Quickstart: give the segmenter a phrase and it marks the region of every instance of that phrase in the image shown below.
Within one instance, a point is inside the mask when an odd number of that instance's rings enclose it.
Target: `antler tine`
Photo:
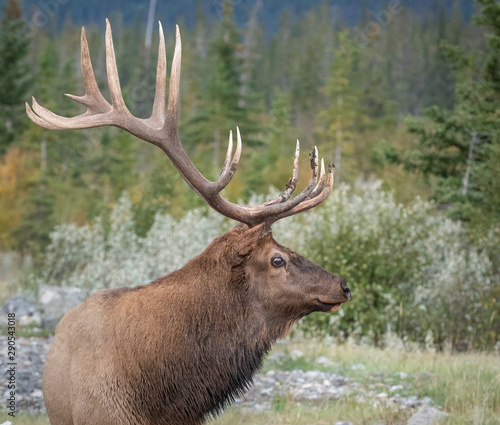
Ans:
[[[299,156],[300,150],[300,144],[299,140],[297,140],[292,175],[291,179],[288,182],[283,193],[282,193],[280,197],[282,202],[288,200],[291,196],[295,190],[298,179]]]
[[[178,25],[176,25],[176,40],[173,59],[172,61],[169,88],[169,97],[168,102],[167,117],[174,122],[177,123],[178,119],[179,91],[180,82],[181,62],[182,46],[180,32]]]
[[[315,146],[310,155],[311,159],[310,159],[312,174],[306,189],[292,199],[289,199],[295,188],[298,178],[298,154],[299,144],[297,140],[296,152],[294,162],[294,167],[291,182],[288,183],[283,196],[279,198],[283,199],[278,205],[281,207],[280,212],[292,208],[311,196],[318,183],[318,152]]]
[[[29,117],[35,123],[48,129],[57,130],[73,128],[85,128],[94,125],[86,119],[80,126],[74,123],[84,117],[109,112],[112,108],[102,95],[97,85],[94,74],[89,51],[85,28],[82,26],[81,37],[81,66],[86,92],[84,96],[77,96],[70,94],[64,94],[68,97],[79,103],[83,104],[88,107],[86,112],[73,118],[63,117],[53,113],[38,104],[35,98],[32,97],[33,111],[27,102],[26,105],[26,110]]]
[[[313,207],[323,201],[330,193],[333,183],[333,164],[329,164],[327,182],[322,160],[321,173],[318,181],[318,155],[316,147],[311,153],[310,160],[312,174],[307,187],[299,194],[292,198],[298,179],[298,173],[300,146],[297,140],[292,176],[280,197],[274,201],[255,206],[235,205],[224,198],[219,194],[230,182],[236,170],[241,156],[242,144],[239,128],[237,126],[237,145],[233,156],[233,140],[231,131],[225,161],[219,179],[214,182],[207,180],[190,160],[179,139],[177,129],[179,105],[179,92],[182,48],[179,27],[176,27],[176,41],[170,76],[168,106],[165,114],[166,80],[166,61],[164,36],[161,22],[159,26],[159,43],[155,98],[151,116],[147,119],[140,119],[133,116],[126,107],[120,85],[110,23],[106,18],[106,66],[110,93],[112,102],[108,103],[102,95],[97,85],[90,57],[85,31],[82,28],[81,43],[81,64],[86,93],[82,96],[67,95],[72,99],[87,106],[87,112],[71,118],[59,116],[39,105],[33,97],[32,108],[26,103],[26,110],[29,118],[37,124],[49,129],[78,129],[112,125],[123,129],[146,141],[159,147],[165,152],[188,185],[215,210],[228,217],[253,226],[263,223],[271,224],[279,218],[289,216]]]
[[[155,97],[151,117],[146,121],[154,125],[163,126],[165,119],[165,110],[166,88],[166,82],[167,64],[164,33],[161,22],[159,22],[159,39],[158,58],[156,80]]]
[[[231,180],[235,173],[240,160],[242,148],[242,144],[240,132],[238,127],[236,127],[237,131],[237,144],[235,153],[231,162],[232,147],[233,147],[232,131],[230,131],[229,143],[224,165],[219,179],[216,183],[217,191],[219,192],[227,186]]]
[[[111,26],[108,19],[106,17],[106,31],[105,35],[106,55],[106,66],[109,90],[113,107],[123,112],[128,111],[124,101],[121,89],[116,61],[116,57],[113,42]]]
[[[36,124],[48,129],[53,130],[59,130],[59,127],[56,126],[47,122],[36,115],[32,110],[28,102],[25,102],[25,104],[26,112],[29,118]],[[34,101],[34,98],[31,99]]]
[[[335,167],[333,162],[329,162],[328,167],[328,178],[324,187],[322,191],[315,196],[282,213],[273,216],[269,223],[270,224],[276,221],[289,216],[294,215],[312,208],[318,205],[328,198],[330,194],[333,187],[334,181]]]
[[[255,221],[256,223],[265,222],[271,223],[275,221],[274,216],[277,216],[287,212],[311,197],[311,195],[317,185],[318,173],[318,159],[317,149],[316,146],[310,155],[312,159],[310,159],[312,174],[307,187],[302,192],[293,198],[292,198],[280,203],[269,202],[256,206],[246,207],[246,210],[250,212],[250,217],[247,218],[248,221],[240,220],[246,222],[251,222]]]
[[[322,157],[321,162],[321,168],[320,177],[316,186],[312,192],[310,196],[310,198],[312,198],[316,196],[323,190],[325,183],[326,178],[325,171],[324,159]]]
[[[231,160],[233,148],[233,138],[232,129],[231,131],[230,129],[228,146],[224,163],[223,167],[221,171],[220,176],[222,176],[226,173],[227,173]]]
[[[86,92],[84,96],[77,96],[69,94],[64,94],[68,97],[77,102],[87,106],[89,113],[93,114],[107,112],[111,109],[111,106],[102,95],[98,87],[95,77],[90,57],[90,53],[86,36],[86,32],[84,27],[82,27],[81,36],[81,68]]]
[[[272,205],[284,202],[288,200],[291,196],[295,190],[298,179],[299,156],[300,152],[300,144],[299,140],[297,140],[293,166],[292,177],[288,181],[283,191],[276,199],[267,202],[263,205]]]

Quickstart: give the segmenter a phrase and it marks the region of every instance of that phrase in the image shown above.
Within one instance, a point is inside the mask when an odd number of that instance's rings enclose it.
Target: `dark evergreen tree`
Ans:
[[[4,14],[0,24],[0,141],[0,154],[5,152],[10,144],[21,134],[28,122],[24,109],[24,103],[27,99],[27,93],[31,83],[31,71],[26,59],[29,52],[30,42],[24,31],[25,25],[22,19],[22,12],[17,0],[9,0],[4,10]]]
[[[343,175],[343,162],[346,157],[352,157],[354,150],[354,134],[368,117],[364,114],[362,102],[362,93],[357,76],[357,70],[361,52],[360,47],[348,37],[347,32],[340,32],[338,39],[338,45],[326,84],[323,88],[327,103],[326,108],[320,112],[318,116],[321,127],[319,133],[326,149],[335,152],[335,159],[337,179]],[[353,167],[345,167],[348,169]]]
[[[500,160],[500,130],[498,126],[498,113],[500,107],[500,5],[496,0],[478,0],[483,6],[476,22],[489,27],[487,52],[469,53],[445,43],[441,46],[460,72],[461,80],[457,85],[455,94],[456,102],[452,110],[447,110],[437,105],[424,111],[429,124],[412,121],[409,128],[411,132],[419,135],[419,149],[399,156],[401,161],[407,168],[437,177],[437,185],[434,196],[436,200],[446,207],[451,216],[468,222],[475,226],[500,222],[500,171],[498,167]]]
[[[223,17],[221,27],[210,44],[205,71],[207,71],[205,77],[208,81],[206,89],[200,96],[199,107],[188,126],[188,140],[196,146],[196,150],[205,158],[212,158],[213,166],[204,165],[216,174],[220,171],[223,155],[225,155],[225,143],[230,129],[234,130],[239,125],[247,145],[254,145],[257,128],[256,122],[249,116],[252,109],[250,98],[246,97],[244,103],[241,91],[242,60],[240,53],[239,32],[233,20],[233,9],[230,1],[225,1],[223,7]],[[214,153],[206,155],[212,148]]]

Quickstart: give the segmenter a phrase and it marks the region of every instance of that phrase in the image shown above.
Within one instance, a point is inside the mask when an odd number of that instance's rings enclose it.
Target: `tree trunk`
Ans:
[[[153,29],[153,24],[156,6],[157,0],[150,0],[150,4],[149,8],[147,25],[146,32],[145,43],[144,64],[144,68],[146,71],[149,65],[151,48],[152,35]]]

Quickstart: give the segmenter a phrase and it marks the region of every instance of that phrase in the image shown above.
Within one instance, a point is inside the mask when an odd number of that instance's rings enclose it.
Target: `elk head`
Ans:
[[[131,424],[200,424],[207,415],[219,411],[226,403],[245,389],[272,343],[300,318],[314,311],[335,312],[350,298],[350,291],[344,281],[289,249],[278,244],[272,237],[271,226],[275,221],[315,207],[329,196],[334,182],[334,165],[330,162],[326,170],[322,159],[320,168],[316,147],[310,155],[311,178],[303,192],[293,196],[298,180],[299,146],[297,141],[291,178],[282,193],[273,200],[254,206],[232,204],[220,194],[234,176],[241,154],[242,140],[237,128],[235,150],[231,131],[223,169],[217,181],[208,181],[196,168],[181,145],[177,132],[181,59],[181,41],[178,26],[170,79],[168,103],[166,108],[166,67],[165,44],[161,24],[155,95],[152,114],[147,120],[134,117],[126,107],[120,87],[110,26],[106,20],[106,64],[111,104],[102,96],[95,79],[84,28],[81,35],[81,65],[86,92],[83,96],[66,95],[88,108],[83,114],[70,118],[59,116],[40,106],[33,97],[32,108],[26,103],[27,114],[33,122],[52,130],[78,129],[102,126],[116,126],[162,149],[187,183],[210,207],[240,224],[211,243],[204,252],[181,269],[144,286],[99,292],[71,311],[60,322],[44,373],[44,397],[52,423],[68,424],[82,413],[82,423]],[[99,398],[100,408],[93,402],[92,418],[84,401],[94,399],[101,390],[108,395]],[[130,341],[142,341],[141,353],[137,354]],[[70,365],[79,365],[78,370],[69,376]],[[95,326],[96,319],[114,326]],[[143,403],[143,394],[148,394],[149,399]],[[102,349],[102,341],[111,341]]]

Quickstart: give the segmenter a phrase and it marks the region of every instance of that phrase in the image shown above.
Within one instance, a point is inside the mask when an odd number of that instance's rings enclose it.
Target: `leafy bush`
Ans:
[[[357,182],[353,187],[341,184],[321,208],[276,222],[273,235],[280,242],[346,279],[352,290],[352,300],[343,307],[338,315],[312,314],[300,324],[304,330],[367,339],[376,344],[382,344],[387,333],[396,333],[400,338],[425,344],[452,342],[456,348],[494,345],[499,336],[499,310],[494,291],[498,291],[499,275],[489,255],[498,240],[498,231],[479,247],[472,245],[460,224],[434,213],[432,204],[418,199],[406,206],[396,203],[392,194],[382,190],[380,181]],[[143,239],[135,233],[130,201],[125,194],[113,209],[109,230],[105,232],[101,219],[89,226],[78,227],[73,224],[59,225],[51,235],[52,241],[46,253],[46,265],[37,280],[44,283],[92,288],[130,286],[146,283],[180,267],[204,249],[209,242],[227,228],[226,220],[212,211],[196,209],[177,221],[167,214],[157,214],[152,226]]]
[[[97,219],[94,224],[79,227],[74,224],[64,224],[56,227],[51,236],[51,242],[46,251],[46,264],[41,275],[37,279],[39,283],[64,286],[73,286],[90,289],[111,288],[144,284],[180,268],[191,259],[202,252],[209,242],[220,234],[224,218],[214,212],[199,209],[188,212],[183,218],[176,220],[167,214],[156,214],[151,228],[142,239],[135,233],[131,201],[125,193],[112,210],[109,230],[105,231],[101,218]]]
[[[499,308],[493,293],[499,282],[498,271],[488,256],[488,249],[471,245],[460,224],[435,213],[432,204],[418,199],[406,206],[396,203],[392,194],[382,190],[380,181],[365,182],[359,181],[354,186],[340,185],[332,194],[324,207],[276,224],[274,233],[286,244],[332,272],[345,278],[352,290],[352,300],[343,306],[338,316],[312,315],[305,319],[303,325],[308,329],[326,329],[333,333],[343,332],[347,335],[368,339],[376,344],[382,343],[383,334],[394,332],[403,339],[428,344],[430,338],[440,346],[447,340],[459,348],[476,345],[493,347],[500,334],[500,323],[497,315]]]

